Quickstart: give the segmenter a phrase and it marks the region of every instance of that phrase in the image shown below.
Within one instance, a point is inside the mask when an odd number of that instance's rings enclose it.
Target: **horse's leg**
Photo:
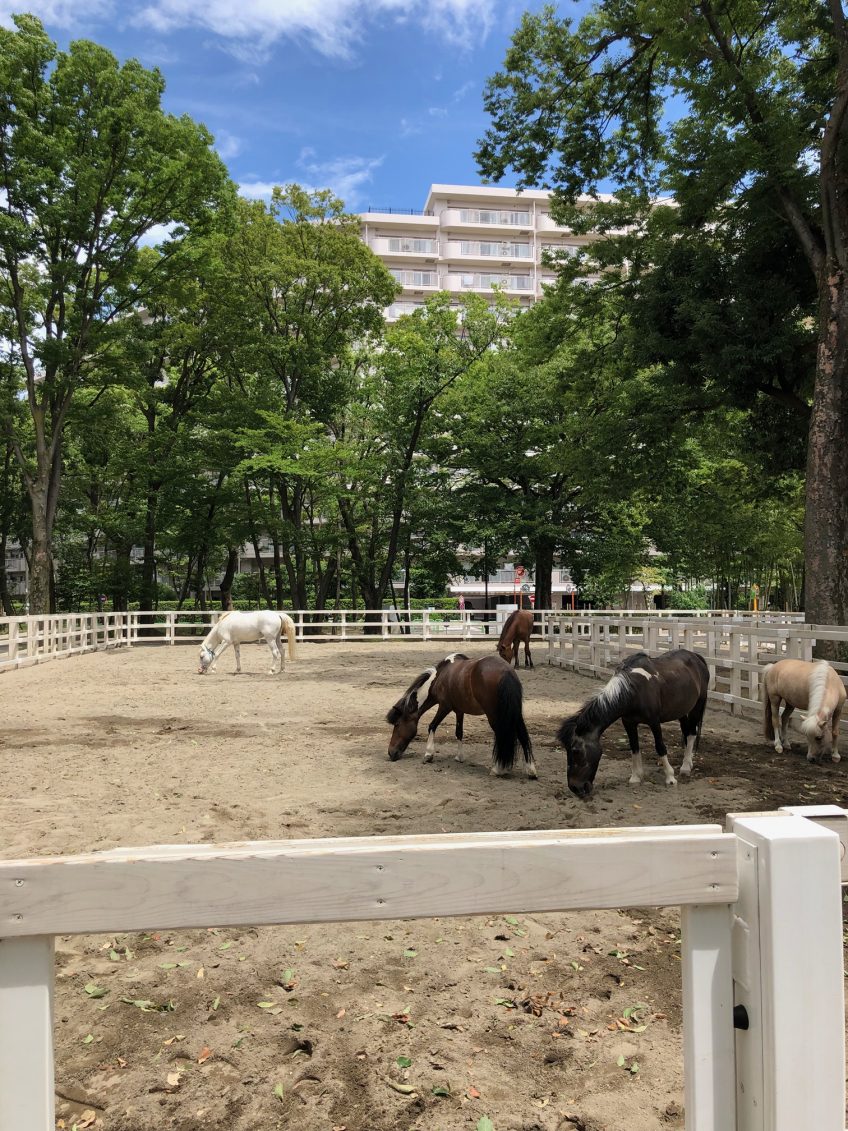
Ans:
[[[216,647],[215,657],[211,666],[210,667],[210,671],[214,672],[217,668],[217,662],[226,649],[226,648],[230,646],[230,642],[224,641],[218,650]]]
[[[517,636],[516,636],[513,642],[513,660],[515,669],[519,669],[519,658],[520,642]]]
[[[775,732],[780,734],[781,749],[781,753],[784,749],[791,754],[792,750],[791,739],[788,738],[789,725],[789,721],[796,707],[785,702],[782,715],[780,719],[779,730],[775,726]]]
[[[530,649],[530,641],[529,636],[524,645],[525,657],[525,668],[533,669],[533,664]]]
[[[233,644],[233,648],[236,662],[236,666],[234,674],[241,674],[240,655],[240,645],[234,642]]]
[[[622,719],[623,725],[627,734],[630,746],[632,761],[632,771],[629,780],[629,784],[641,784],[643,780],[644,772],[641,753],[639,748],[638,725],[631,719]]]
[[[435,754],[435,730],[449,713],[451,709],[443,705],[440,705],[436,715],[429,725],[428,732],[428,739],[423,761],[426,763],[432,762]]]
[[[689,776],[693,770],[694,755],[697,745],[699,733],[706,706],[706,696],[703,697],[686,717],[680,720],[681,727],[685,743],[685,752],[680,772],[681,776]]]
[[[770,692],[768,696],[774,734],[774,748],[777,753],[783,753],[783,745],[781,731],[782,724],[781,720],[780,711],[781,697],[776,693]]]
[[[271,665],[268,669],[268,675],[276,675],[279,670],[281,673],[286,665],[286,657],[279,645],[279,637],[271,637],[270,640],[266,638],[266,643],[271,650]]]
[[[676,780],[673,769],[668,758],[668,752],[663,739],[661,727],[659,723],[650,725],[654,739],[658,760],[664,772],[665,782],[666,785],[672,785],[676,784]]]
[[[463,713],[457,712],[456,717],[455,735],[458,743],[454,759],[458,762],[464,762],[463,751],[463,725],[464,717]]]
[[[840,725],[840,719],[842,707],[839,704],[834,710],[831,721],[832,745],[831,760],[835,763],[840,761],[841,757],[838,751],[838,745]]]

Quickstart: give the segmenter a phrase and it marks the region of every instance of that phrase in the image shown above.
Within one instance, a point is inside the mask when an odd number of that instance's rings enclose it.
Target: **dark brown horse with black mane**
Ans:
[[[532,610],[517,609],[513,611],[505,621],[497,645],[497,652],[505,661],[510,662],[510,650],[512,650],[512,659],[516,668],[518,668],[518,656],[520,643],[524,643],[524,668],[533,668],[533,664],[530,649],[530,638],[533,630],[534,614]]]
[[[638,724],[650,726],[667,785],[677,784],[662,735],[661,724],[674,719],[679,720],[685,744],[685,753],[679,774],[687,776],[691,773],[695,749],[700,735],[710,679],[708,666],[702,656],[687,649],[677,649],[652,658],[643,652],[634,653],[622,662],[606,685],[586,702],[577,713],[563,721],[556,736],[567,752],[569,789],[580,798],[590,798],[602,751],[599,737],[616,719],[621,718],[630,743],[632,762],[631,785],[643,781],[643,768],[638,736]]]
[[[388,713],[385,720],[394,727],[390,740],[388,754],[390,760],[397,760],[417,733],[419,719],[437,704],[439,709],[430,724],[424,762],[431,762],[435,754],[435,730],[452,710],[456,716],[456,737],[459,744],[455,759],[462,761],[463,720],[465,714],[485,715],[494,733],[494,741],[491,774],[501,777],[512,768],[518,743],[522,746],[528,778],[537,778],[531,743],[522,714],[523,692],[521,682],[507,663],[495,655],[473,660],[457,652],[419,675]]]

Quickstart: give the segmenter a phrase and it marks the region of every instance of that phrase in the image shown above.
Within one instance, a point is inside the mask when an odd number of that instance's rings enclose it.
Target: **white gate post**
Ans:
[[[682,944],[683,1036],[686,1131],[732,1131],[735,1127],[735,1083],[731,925],[731,907],[720,905],[694,905],[681,908]]]
[[[25,1128],[29,1131],[54,1131],[55,1123],[53,1050],[53,1009],[54,941],[51,935],[0,940],[0,1128]]]
[[[737,1131],[845,1131],[845,1036],[840,867],[841,843],[838,834],[801,817],[782,814],[758,817],[731,817],[729,823],[738,843],[739,891],[733,926],[733,970],[735,1005],[746,1010],[748,1030],[736,1030]]]

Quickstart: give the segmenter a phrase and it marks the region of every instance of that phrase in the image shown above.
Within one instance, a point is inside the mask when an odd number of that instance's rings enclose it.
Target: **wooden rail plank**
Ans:
[[[679,834],[640,829],[605,831],[477,834],[402,838],[357,838],[337,840],[275,842],[210,849],[205,846],[167,846],[81,856],[0,862],[0,936],[137,931],[155,929],[367,920],[456,915],[733,902],[737,892],[735,839],[717,830],[691,834],[681,825]]]

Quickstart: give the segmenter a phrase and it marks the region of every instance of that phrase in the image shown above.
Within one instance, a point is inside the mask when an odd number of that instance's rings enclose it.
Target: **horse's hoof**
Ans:
[[[680,777],[685,777],[687,778],[691,776],[692,769],[691,767],[681,766],[679,773]]]
[[[641,785],[643,780],[641,776],[636,775],[632,775],[628,780],[628,784],[635,785]]]
[[[527,775],[528,779],[534,780],[538,780],[538,774],[535,765],[532,765],[527,767]]]
[[[433,761],[434,755],[431,753],[425,753],[423,760],[424,763],[430,763]]]
[[[464,759],[462,755],[458,754],[454,756],[454,760],[459,763],[463,763]]]
[[[490,770],[490,776],[499,777],[506,777],[507,771],[499,768],[493,765]]]
[[[833,752],[831,758],[832,763],[837,763],[841,761],[841,755],[837,752]]]
[[[666,786],[674,786],[678,784],[677,780],[674,777],[665,781]]]

